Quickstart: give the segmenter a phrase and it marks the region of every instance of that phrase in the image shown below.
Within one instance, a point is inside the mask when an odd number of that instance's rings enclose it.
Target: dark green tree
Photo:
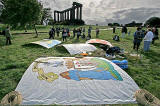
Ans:
[[[160,18],[158,17],[152,17],[145,22],[145,26],[149,25],[151,27],[155,26],[159,26],[160,28]]]
[[[120,26],[120,24],[118,23],[113,23],[113,26]]]
[[[113,24],[112,23],[108,23],[108,26],[113,26]]]
[[[28,25],[33,25],[35,29],[37,35],[38,37],[38,35],[35,25],[37,23],[40,21],[42,14],[41,9],[42,11],[42,7],[40,3],[36,0],[2,0],[2,2],[4,6],[4,8],[2,12],[1,18],[3,23],[7,24],[13,27],[13,28],[18,27],[20,27],[25,28],[27,24]]]

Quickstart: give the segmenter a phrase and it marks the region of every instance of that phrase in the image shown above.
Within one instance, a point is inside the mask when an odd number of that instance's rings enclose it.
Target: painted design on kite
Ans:
[[[100,68],[106,69],[105,70],[110,72],[112,75],[114,77],[118,80],[123,81],[123,79],[119,73],[118,74],[117,69],[116,71],[112,64],[107,61],[104,60],[99,58],[92,58],[91,60],[96,62],[97,63],[98,63],[97,67]]]
[[[68,71],[61,73],[60,76],[64,77],[62,78],[70,79],[78,81],[83,80],[94,80],[92,79],[101,80],[111,80],[109,79],[123,81],[122,77],[120,75],[114,68],[110,63],[102,59],[96,58],[91,58],[91,59],[87,61],[92,62],[94,63],[92,64],[96,63],[96,69],[92,69],[88,70],[90,69],[81,70],[77,68],[71,69]],[[82,58],[81,60],[83,60]]]
[[[108,80],[112,79],[113,80],[117,80],[117,79],[113,77],[109,71],[103,70],[97,68],[96,70],[87,70],[83,71],[77,70],[70,70],[66,72],[64,72],[60,74],[63,78],[70,79],[78,81],[83,80],[94,80],[92,79],[101,80]]]
[[[35,63],[33,65],[32,71],[34,72],[38,72],[38,77],[36,77],[40,80],[44,80],[51,83],[52,82],[57,79],[60,77],[56,74],[52,72],[46,73],[45,74],[43,68],[39,68],[38,65],[38,64],[42,63],[46,63],[47,61],[51,59],[56,59],[54,58],[46,58],[48,59],[38,60],[40,61],[35,61]]]

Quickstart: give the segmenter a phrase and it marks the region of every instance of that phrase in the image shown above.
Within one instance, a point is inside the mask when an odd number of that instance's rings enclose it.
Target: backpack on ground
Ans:
[[[113,40],[118,41],[120,41],[119,36],[115,35],[113,38]]]

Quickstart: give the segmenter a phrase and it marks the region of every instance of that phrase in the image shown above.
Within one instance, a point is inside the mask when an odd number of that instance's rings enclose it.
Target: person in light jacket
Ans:
[[[144,38],[144,51],[149,51],[150,46],[150,42],[151,43],[154,36],[153,33],[150,28],[149,28],[147,33]]]

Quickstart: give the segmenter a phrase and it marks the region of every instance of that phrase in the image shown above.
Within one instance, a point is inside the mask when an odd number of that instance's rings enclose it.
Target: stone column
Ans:
[[[59,18],[59,12],[57,12],[58,19],[58,23],[60,21]]]
[[[82,5],[80,8],[80,20],[82,20]]]
[[[56,23],[56,11],[54,11],[54,20]]]
[[[75,7],[74,6],[72,10],[73,12],[72,16],[73,14],[73,20],[75,20]]]
[[[66,11],[64,11],[64,21],[66,21]]]
[[[60,21],[62,21],[62,12],[60,12]]]
[[[69,11],[67,9],[67,20],[69,20]]]
[[[70,9],[70,19],[71,21],[73,17],[72,16],[72,9]]]
[[[77,20],[79,20],[79,7],[77,7]]]
[[[64,12],[62,12],[62,21],[64,21]]]

